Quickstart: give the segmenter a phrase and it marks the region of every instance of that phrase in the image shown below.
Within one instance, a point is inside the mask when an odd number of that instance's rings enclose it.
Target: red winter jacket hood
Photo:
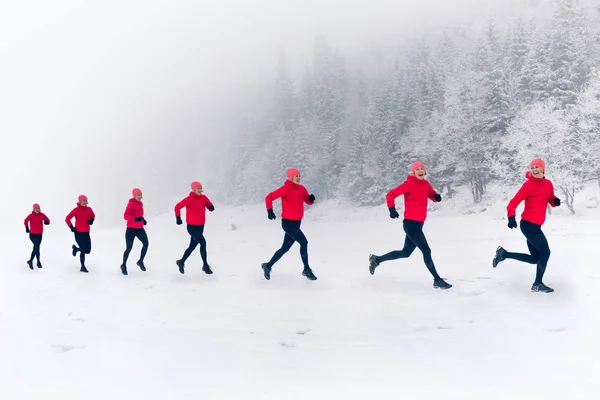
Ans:
[[[78,202],[77,205],[67,216],[65,220],[68,226],[72,228],[72,218],[75,217],[75,230],[78,232],[89,232],[90,228],[89,219],[95,219],[95,215],[91,207],[87,206],[83,206]]]
[[[291,180],[287,180],[282,187],[268,194],[265,199],[267,211],[268,210],[273,208],[273,201],[279,198],[282,198],[282,214],[280,218],[290,220],[302,220],[304,215],[304,203],[310,205],[314,204],[308,200],[309,196],[308,192],[303,185],[295,184]]]
[[[190,225],[204,225],[206,221],[206,209],[213,205],[209,199],[204,194],[198,195],[191,191],[188,196],[174,206],[175,216],[181,216],[181,209],[185,207],[186,209],[186,223]]]
[[[134,198],[131,198],[128,203],[125,210],[124,214],[124,218],[127,222],[127,228],[134,228],[138,229],[144,227],[143,221],[135,221],[135,218],[143,217],[144,213],[143,206],[143,202],[138,200]]]
[[[404,205],[405,203],[404,219],[420,222],[426,221],[428,200],[429,199],[435,202],[433,196],[437,193],[426,179],[420,180],[416,177],[412,175],[408,175],[406,181],[394,189],[388,192],[386,196],[386,200],[388,208],[395,206],[395,200],[399,195],[404,195]]]
[[[28,215],[24,221],[25,227],[29,227],[31,234],[42,234],[43,230],[44,220],[48,225],[50,222],[49,218],[43,213],[37,213],[33,212],[29,215]]]
[[[540,179],[532,176],[528,171],[525,176],[527,180],[509,203],[507,207],[507,216],[512,217],[516,215],[516,209],[523,200],[525,201],[525,208],[520,218],[534,224],[541,225],[545,222],[546,216],[546,208],[549,203],[553,207],[552,199],[556,198],[552,182],[544,177]]]

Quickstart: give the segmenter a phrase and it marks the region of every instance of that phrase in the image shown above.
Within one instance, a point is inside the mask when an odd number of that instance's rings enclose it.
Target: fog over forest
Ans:
[[[35,201],[54,219],[62,219],[82,192],[87,194],[101,224],[119,223],[132,186],[142,187],[148,214],[170,211],[174,201],[187,194],[190,180],[200,180],[216,202],[238,204],[262,201],[265,192],[283,183],[285,167],[300,167],[307,183],[320,199],[344,197],[360,205],[381,204],[386,190],[403,179],[408,163],[418,157],[428,164],[431,182],[447,194],[459,186],[473,189],[473,202],[481,199],[488,184],[517,182],[533,153],[548,158],[549,174],[563,189],[577,191],[577,181],[598,177],[598,102],[599,14],[592,0],[485,1],[477,0],[368,1],[228,1],[208,2],[152,0],[108,1],[96,4],[63,0],[51,2],[26,0],[17,2],[2,1],[0,16],[0,99],[1,163],[5,192],[0,209],[0,222],[20,222]],[[590,167],[578,172],[581,162]]]

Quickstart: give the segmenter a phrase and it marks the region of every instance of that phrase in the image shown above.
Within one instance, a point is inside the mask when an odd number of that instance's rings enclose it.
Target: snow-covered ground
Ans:
[[[79,273],[78,260],[70,255],[71,236],[60,215],[52,215],[42,246],[43,269],[30,271],[25,263],[31,247],[26,234],[19,228],[5,228],[0,274],[0,399],[333,399],[432,399],[596,399],[600,383],[599,268],[597,250],[600,243],[600,211],[581,206],[581,215],[573,217],[563,210],[551,214],[544,228],[553,251],[544,282],[556,289],[554,294],[530,293],[535,267],[507,260],[494,271],[490,261],[499,243],[512,251],[526,250],[525,240],[518,230],[509,230],[503,217],[504,199],[484,212],[468,215],[459,196],[430,213],[425,229],[440,274],[455,286],[449,291],[435,290],[418,250],[410,259],[383,264],[372,277],[366,264],[369,253],[380,254],[403,246],[401,220],[390,220],[385,206],[358,210],[334,201],[318,204],[308,211],[302,226],[308,238],[311,264],[319,280],[310,283],[302,276],[297,244],[273,269],[271,281],[264,280],[259,266],[278,248],[283,237],[279,221],[268,221],[263,205],[232,208],[219,206],[207,219],[208,258],[216,274],[204,275],[198,251],[189,259],[185,276],[178,273],[175,263],[189,242],[184,226],[176,226],[172,213],[147,218],[150,246],[144,274],[135,265],[140,246],[137,241],[129,262],[130,276],[122,276],[119,269],[124,243],[124,228],[103,227],[100,215],[92,233],[92,253],[88,258],[89,275]]]

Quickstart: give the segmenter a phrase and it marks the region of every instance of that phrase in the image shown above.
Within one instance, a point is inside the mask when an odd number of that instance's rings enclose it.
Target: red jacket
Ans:
[[[31,234],[43,234],[43,222],[46,221],[48,225],[50,222],[49,218],[43,213],[37,213],[33,212],[27,216],[24,222],[25,227],[29,227]]]
[[[408,175],[407,180],[396,188],[389,191],[386,196],[386,200],[388,208],[395,207],[395,200],[399,195],[404,195],[404,205],[405,203],[404,219],[420,222],[426,221],[428,200],[436,201],[433,197],[437,193],[427,180],[419,180],[416,176]]]
[[[541,225],[545,222],[546,216],[546,208],[549,203],[553,207],[552,199],[556,198],[552,182],[544,177],[540,179],[532,176],[530,172],[526,172],[526,176],[527,180],[509,203],[507,207],[507,217],[514,217],[516,214],[516,209],[523,200],[525,201],[525,208],[520,218],[534,224]]]
[[[265,199],[267,211],[268,210],[273,208],[273,201],[279,198],[282,198],[282,214],[280,218],[290,220],[302,220],[304,215],[304,203],[310,205],[314,204],[308,200],[309,196],[308,192],[303,185],[295,184],[291,180],[287,180],[282,187],[268,194]]]
[[[90,232],[89,218],[95,219],[95,215],[91,207],[87,206],[83,206],[77,202],[77,205],[67,216],[65,220],[68,226],[72,228],[72,218],[75,217],[75,230],[78,232]]]
[[[182,208],[186,207],[186,223],[190,225],[204,225],[206,221],[206,210],[208,207],[213,205],[206,195],[198,195],[191,191],[188,196],[174,206],[175,216],[180,216],[180,212]]]
[[[127,228],[135,228],[139,229],[144,227],[143,221],[135,221],[135,218],[143,217],[144,213],[143,206],[143,202],[135,199],[136,198],[131,198],[128,203],[125,210],[124,214],[124,218],[127,222]]]

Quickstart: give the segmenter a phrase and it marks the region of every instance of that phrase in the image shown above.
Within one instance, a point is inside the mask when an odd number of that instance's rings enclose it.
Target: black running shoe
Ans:
[[[311,268],[305,268],[302,273],[303,276],[310,280],[317,280],[317,278],[314,274]]]
[[[266,263],[261,264],[261,266],[264,273],[264,276],[266,280],[270,280],[271,267]]]
[[[369,271],[371,275],[374,275],[375,269],[378,267],[379,263],[377,260],[377,256],[372,254],[370,255],[369,256]]]
[[[184,268],[184,262],[181,260],[177,260],[176,263],[179,268],[179,272],[182,274],[184,274],[185,273]]]
[[[531,288],[532,293],[533,292],[537,292],[548,293],[554,292],[554,289],[551,288],[547,286],[543,283],[534,283]]]
[[[503,261],[505,258],[505,256],[506,250],[499,246],[496,251],[492,264],[493,268],[496,268],[499,262]]]
[[[437,289],[449,289],[453,286],[452,285],[448,283],[441,278],[440,279],[434,280],[433,287]]]

